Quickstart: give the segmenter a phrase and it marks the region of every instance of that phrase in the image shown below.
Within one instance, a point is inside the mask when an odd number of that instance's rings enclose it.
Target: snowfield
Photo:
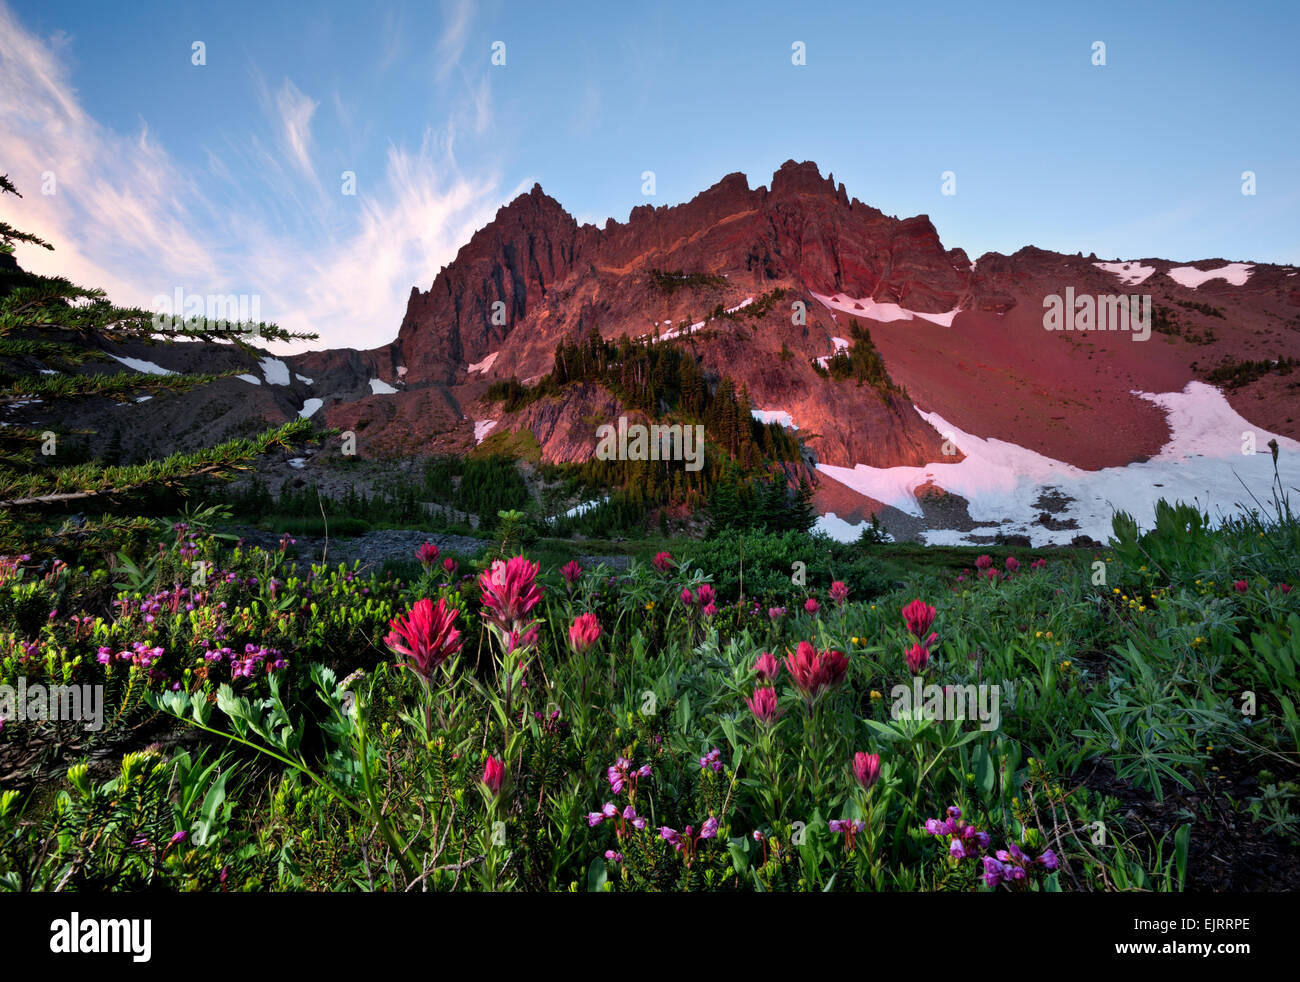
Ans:
[[[373,394],[395,394],[399,391],[390,384],[378,379],[372,379],[369,383]]]
[[[1152,266],[1143,266],[1134,260],[1130,262],[1093,262],[1095,267],[1118,276],[1122,284],[1128,286],[1138,286],[1156,272],[1156,268]]]
[[[870,526],[870,522],[866,521],[855,524],[840,518],[833,512],[829,512],[824,515],[820,516],[814,526],[813,532],[824,533],[836,541],[848,543],[855,542],[859,539],[863,530]],[[882,530],[882,534],[887,541],[894,541],[893,536]]]
[[[878,303],[869,298],[847,298],[842,295],[826,296],[812,292],[812,296],[830,310],[842,312],[854,317],[871,319],[882,322],[888,322],[921,318],[942,326],[952,327],[954,317],[962,310],[958,306],[949,311],[940,313],[925,313],[910,310],[894,303]]]
[[[481,443],[489,433],[497,424],[497,420],[475,421],[475,438],[476,444]]]
[[[278,359],[270,357],[261,359],[260,364],[267,383],[271,385],[290,385],[290,375],[287,365]]]
[[[110,356],[121,363],[140,372],[144,373],[160,375],[170,375],[176,373],[165,369],[152,362],[147,361],[140,359],[110,355]]]
[[[780,410],[764,410],[752,409],[751,414],[754,419],[765,424],[775,422],[785,427],[797,430],[798,426],[794,422],[790,413]]]
[[[468,373],[486,373],[492,366],[499,355],[499,351],[488,354],[482,361],[469,365],[467,369]]]
[[[318,398],[310,398],[305,401],[303,406],[299,413],[300,418],[309,418],[323,406],[323,400]]]
[[[1205,282],[1215,279],[1225,279],[1230,285],[1239,286],[1244,285],[1253,271],[1253,264],[1241,263],[1230,263],[1218,269],[1202,271],[1190,266],[1173,268],[1168,271],[1169,277],[1184,287],[1196,289]]]
[[[1238,502],[1251,502],[1246,487],[1262,502],[1269,501],[1274,474],[1268,440],[1275,437],[1280,445],[1279,474],[1286,489],[1300,484],[1300,442],[1265,432],[1236,414],[1219,389],[1194,380],[1183,391],[1160,394],[1134,393],[1161,406],[1167,414],[1172,437],[1156,456],[1145,462],[1089,472],[1005,441],[975,437],[934,413],[917,412],[940,433],[954,432],[956,445],[967,457],[958,463],[935,463],[920,467],[873,468],[862,464],[852,468],[818,464],[819,471],[853,489],[915,517],[923,516],[913,492],[928,481],[969,501],[969,515],[980,527],[969,531],[935,530],[924,534],[929,544],[971,544],[970,537],[1002,533],[1028,535],[1034,545],[1067,544],[1080,533],[1105,543],[1111,533],[1113,513],[1126,510],[1145,528],[1153,526],[1155,502],[1161,498],[1194,504],[1216,520],[1237,511]],[[1035,502],[1049,489],[1074,499],[1052,517],[1060,521],[1074,520],[1078,527],[1053,531],[1035,523],[1040,513],[1049,510]],[[1243,433],[1253,433],[1257,452],[1243,456]]]
[[[234,377],[250,384],[261,386],[261,379],[251,374],[241,374]]]

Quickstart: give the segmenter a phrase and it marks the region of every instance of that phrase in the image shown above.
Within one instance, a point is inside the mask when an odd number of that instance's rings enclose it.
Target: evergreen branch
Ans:
[[[122,466],[107,466],[97,463],[70,466],[23,476],[0,472],[0,493],[16,496],[0,501],[0,508],[29,508],[56,505],[135,491],[145,487],[174,487],[203,476],[229,477],[234,471],[247,469],[249,462],[276,448],[288,449],[313,430],[309,420],[302,419],[289,422],[251,439],[238,439],[192,453],[176,453],[158,461]]]
[[[123,372],[108,374],[66,375],[27,375],[16,379],[0,390],[0,405],[31,398],[46,398],[55,399],[97,395],[114,396],[139,389],[184,391],[240,373],[232,370],[221,374],[184,374],[174,373],[163,376],[145,373]]]

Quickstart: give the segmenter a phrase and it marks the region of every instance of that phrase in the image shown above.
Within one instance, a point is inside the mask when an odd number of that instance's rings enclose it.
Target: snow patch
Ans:
[[[292,467],[300,470],[304,468],[307,462],[306,458],[298,457],[288,459],[288,464]]]
[[[752,409],[751,414],[754,419],[765,424],[775,422],[789,428],[797,430],[798,426],[794,422],[792,416],[787,412],[779,410],[766,410]]]
[[[833,512],[829,512],[819,517],[813,528],[814,533],[823,533],[838,542],[847,543],[856,542],[860,537],[864,529],[869,528],[871,523],[867,521],[854,524],[840,518]],[[893,536],[881,529],[881,535],[888,541],[894,541]]]
[[[476,444],[481,443],[489,433],[497,424],[498,420],[475,421],[475,438]]]
[[[1241,432],[1253,431],[1261,447],[1274,437],[1286,453],[1279,458],[1279,474],[1285,488],[1300,483],[1300,442],[1264,432],[1235,413],[1219,389],[1193,380],[1182,391],[1159,394],[1133,393],[1164,408],[1172,436],[1159,453],[1148,461],[1089,472],[1005,441],[975,437],[933,413],[917,412],[939,432],[952,432],[965,459],[957,463],[934,463],[921,467],[874,468],[862,464],[852,468],[818,464],[818,470],[852,489],[916,517],[923,516],[914,492],[927,481],[968,500],[971,519],[985,526],[966,532],[938,530],[927,533],[925,541],[936,544],[972,543],[969,537],[996,533],[1028,535],[1034,544],[1067,544],[1081,533],[1104,543],[1112,533],[1111,519],[1115,511],[1127,511],[1146,529],[1154,524],[1154,504],[1160,499],[1185,501],[1214,516],[1237,511],[1237,503],[1250,500],[1246,488],[1265,503],[1271,498],[1273,467],[1271,453],[1241,454]],[[1035,521],[1044,508],[1036,503],[1046,489],[1054,489],[1073,499],[1054,519],[1077,522],[1076,528],[1049,531]]]
[[[390,384],[379,379],[371,379],[369,383],[373,394],[395,394],[399,391]]]
[[[139,359],[114,355],[109,356],[121,363],[140,372],[144,373],[160,375],[172,375],[177,373],[165,369],[152,362]]]
[[[812,296],[830,310],[842,312],[854,317],[871,319],[881,322],[888,322],[921,318],[942,326],[951,327],[955,317],[962,309],[958,306],[947,312],[935,313],[925,313],[911,310],[894,303],[878,303],[869,298],[850,298],[840,294],[825,296],[813,292]]]
[[[1156,272],[1155,266],[1143,266],[1135,260],[1128,262],[1093,262],[1095,267],[1118,276],[1122,284],[1128,286],[1134,286],[1139,285]]]
[[[468,372],[473,373],[479,372],[486,373],[492,366],[495,362],[499,354],[499,351],[488,354],[482,361],[468,366]]]
[[[295,377],[299,380],[309,385],[313,384],[314,380],[297,373],[295,373]]]
[[[688,334],[692,334],[704,327],[708,323],[708,319],[691,324],[687,329],[674,329],[659,336],[658,341],[670,340]],[[724,309],[726,313],[730,314],[742,309],[754,301],[754,297],[750,297],[733,307]],[[672,322],[665,321],[665,325]]]
[[[150,395],[143,395],[145,396],[140,396],[135,399],[135,403],[140,403],[151,400],[154,397]]]
[[[1185,287],[1196,289],[1205,282],[1215,279],[1225,279],[1230,285],[1239,286],[1244,285],[1253,271],[1253,264],[1241,263],[1230,263],[1218,269],[1202,271],[1190,266],[1170,269],[1167,275],[1176,282]]]
[[[234,377],[254,385],[261,385],[261,379],[251,374],[241,374]]]
[[[310,398],[305,401],[303,406],[299,413],[300,418],[309,418],[323,406],[323,400],[318,398]]]
[[[575,518],[609,501],[609,497],[606,496],[599,499],[581,503],[573,508],[564,513],[564,518]]]
[[[290,385],[290,374],[287,365],[281,360],[271,357],[261,359],[260,364],[267,383],[271,385]]]

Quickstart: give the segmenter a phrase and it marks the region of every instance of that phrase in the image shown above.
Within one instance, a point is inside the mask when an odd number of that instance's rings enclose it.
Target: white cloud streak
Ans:
[[[268,165],[263,174],[273,198],[296,203],[304,174],[310,176],[318,205],[304,212],[306,227],[293,231],[237,182],[231,154],[207,154],[207,166],[183,167],[153,139],[143,121],[138,135],[123,135],[103,126],[85,112],[70,81],[65,40],[35,38],[0,1],[0,172],[8,172],[24,198],[3,197],[0,209],[10,223],[54,243],[56,252],[19,245],[18,262],[32,271],[66,276],[81,285],[104,287],[115,302],[151,306],[154,297],[181,288],[187,293],[209,294],[252,291],[260,294],[262,316],[288,329],[318,332],[322,339],[312,346],[378,347],[394,338],[412,285],[427,290],[435,274],[507,198],[526,189],[527,181],[504,197],[495,174],[461,175],[452,152],[452,124],[426,131],[417,150],[390,145],[381,173],[358,173],[358,195],[345,196],[315,181],[310,124],[319,103],[287,80],[274,97],[290,167],[282,167],[276,153],[244,133],[226,141],[254,148],[248,156]],[[467,13],[443,37],[448,51],[462,47]],[[41,195],[42,174],[54,173],[59,193]],[[485,90],[473,112],[479,122],[491,117]]]

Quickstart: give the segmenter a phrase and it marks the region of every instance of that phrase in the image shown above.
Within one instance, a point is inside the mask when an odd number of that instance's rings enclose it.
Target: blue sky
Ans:
[[[56,243],[54,255],[19,250],[25,265],[108,288],[115,299],[147,304],[159,293],[258,293],[264,316],[292,328],[318,330],[327,344],[378,345],[394,337],[411,285],[427,289],[438,269],[501,205],[538,182],[581,221],[625,220],[632,206],[678,204],[734,170],[760,186],[785,159],[814,160],[855,196],[893,215],[929,214],[947,246],[1010,252],[1026,244],[1107,258],[1224,259],[1300,263],[1300,135],[1296,123],[1300,5],[1289,3],[1052,4],[678,3],[661,4],[462,2],[296,4],[0,0],[0,161],[26,198],[0,203],[9,220]],[[356,172],[357,195],[341,194],[341,172]],[[957,195],[941,195],[941,174],[955,171]],[[1092,65],[1093,41],[1106,43],[1106,66]],[[1240,193],[1245,170],[1256,173],[1256,195]],[[206,65],[192,65],[192,42],[205,43]],[[790,63],[795,41],[806,44],[806,65]],[[657,176],[654,197],[641,194],[646,169]],[[505,65],[491,64],[495,41],[505,43]],[[57,194],[40,194],[46,173],[56,177]]]

